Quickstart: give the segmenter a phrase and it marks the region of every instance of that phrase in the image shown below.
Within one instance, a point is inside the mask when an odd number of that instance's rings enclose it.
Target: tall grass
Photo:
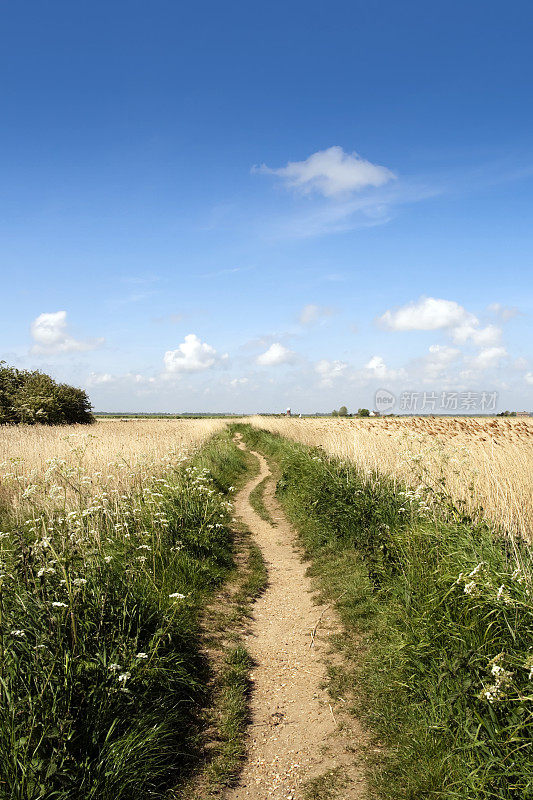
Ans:
[[[194,758],[196,711],[205,698],[208,668],[198,642],[198,615],[207,598],[233,567],[230,486],[247,465],[225,432],[191,458],[180,456],[159,464],[158,476],[129,481],[127,490],[84,494],[83,477],[78,488],[71,477],[66,503],[42,505],[39,493],[24,499],[25,520],[20,518],[20,504],[14,514],[4,513],[0,543],[2,570],[0,593],[0,797],[12,800],[82,800],[124,800],[165,797],[167,792],[189,768]]]
[[[61,509],[70,511],[89,506],[92,498],[104,493],[117,496],[140,488],[145,482],[162,473],[179,458],[190,454],[213,435],[226,427],[225,421],[218,419],[186,420],[154,420],[101,420],[89,428],[83,425],[57,426],[34,425],[2,426],[0,430],[0,512],[8,513],[22,523],[36,505],[48,512]]]
[[[433,798],[445,800],[513,800],[533,797],[533,763],[531,745],[533,738],[533,607],[531,597],[531,553],[521,540],[510,546],[507,540],[494,537],[487,526],[452,522],[434,516],[420,495],[375,472],[370,473],[311,448],[248,427],[242,429],[247,441],[277,463],[280,476],[277,495],[297,528],[325,596],[336,602],[347,632],[341,644],[353,665],[353,674],[336,675],[337,691],[351,689],[357,697],[357,712],[365,718],[385,749],[374,769],[373,779],[380,797],[389,800]]]
[[[469,518],[481,522],[491,522],[496,529],[516,533],[531,541],[533,534],[533,419],[404,417],[400,418],[358,419],[306,419],[266,417],[251,417],[251,423],[305,444],[321,448],[330,455],[353,462],[369,476],[376,470],[399,482],[424,491],[427,500],[441,509],[445,504],[456,520]]]

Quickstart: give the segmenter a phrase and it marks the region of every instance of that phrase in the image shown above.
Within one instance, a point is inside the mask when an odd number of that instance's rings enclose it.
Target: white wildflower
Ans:
[[[148,654],[144,652],[140,652],[136,654],[136,658],[139,659],[143,660],[148,658]]]
[[[67,608],[67,604],[63,602],[57,601],[53,601],[51,605],[56,608]]]
[[[176,592],[175,593],[169,594],[169,598],[174,599],[183,599],[187,596],[186,595]]]

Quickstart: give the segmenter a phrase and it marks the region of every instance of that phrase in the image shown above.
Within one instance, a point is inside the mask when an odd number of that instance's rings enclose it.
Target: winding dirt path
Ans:
[[[305,800],[305,782],[335,770],[334,776],[324,779],[328,789],[338,786],[332,794],[324,792],[313,797],[334,797],[338,800],[360,800],[367,796],[358,744],[364,735],[352,718],[343,717],[342,734],[339,728],[339,712],[323,686],[326,680],[324,657],[329,648],[327,637],[340,628],[330,607],[317,605],[313,598],[311,583],[296,547],[296,536],[275,499],[273,481],[267,484],[263,502],[276,522],[275,527],[260,518],[250,505],[249,494],[271,471],[262,455],[251,451],[260,462],[260,472],[236,497],[236,513],[251,532],[262,552],[268,571],[268,587],[255,604],[251,629],[245,638],[245,645],[256,663],[252,674],[251,719],[247,759],[244,764],[239,785],[227,793],[227,800]],[[242,441],[237,441],[240,449],[246,449]]]

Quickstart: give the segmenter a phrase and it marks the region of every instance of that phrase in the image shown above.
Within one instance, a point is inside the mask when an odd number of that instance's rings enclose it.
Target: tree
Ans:
[[[343,405],[339,408],[338,415],[341,416],[345,417],[348,416],[348,412],[347,407]]]
[[[333,410],[331,415],[334,417],[335,417],[339,416],[339,412],[337,410]]]
[[[360,417],[369,417],[370,415],[370,413],[368,409],[364,408],[359,408],[357,414]]]
[[[92,406],[86,392],[81,389],[65,384],[58,384],[48,375],[39,371],[21,371],[0,361],[0,423],[9,424],[25,423],[30,424],[87,424],[95,421],[91,411]]]

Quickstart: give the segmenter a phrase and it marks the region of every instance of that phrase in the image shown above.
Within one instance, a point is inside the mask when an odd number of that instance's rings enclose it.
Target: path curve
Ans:
[[[254,488],[271,473],[265,459],[258,453],[250,451],[259,460],[260,472],[235,497],[235,511],[251,533],[262,552],[268,571],[268,587],[254,604],[251,628],[244,642],[256,665],[252,671],[251,718],[247,758],[244,764],[239,785],[227,793],[227,800],[305,800],[304,783],[333,769],[343,775],[346,783],[335,796],[339,800],[354,800],[366,797],[362,766],[357,757],[357,737],[363,735],[356,725],[340,733],[338,725],[338,713],[325,689],[326,669],[323,658],[328,649],[328,635],[339,630],[335,614],[329,607],[316,604],[305,566],[296,548],[296,535],[284,516],[274,495],[273,481],[268,482],[263,501],[276,523],[276,527],[261,519],[250,505],[249,497]],[[247,449],[237,435],[238,447]],[[313,632],[320,620],[319,630],[313,638]]]

